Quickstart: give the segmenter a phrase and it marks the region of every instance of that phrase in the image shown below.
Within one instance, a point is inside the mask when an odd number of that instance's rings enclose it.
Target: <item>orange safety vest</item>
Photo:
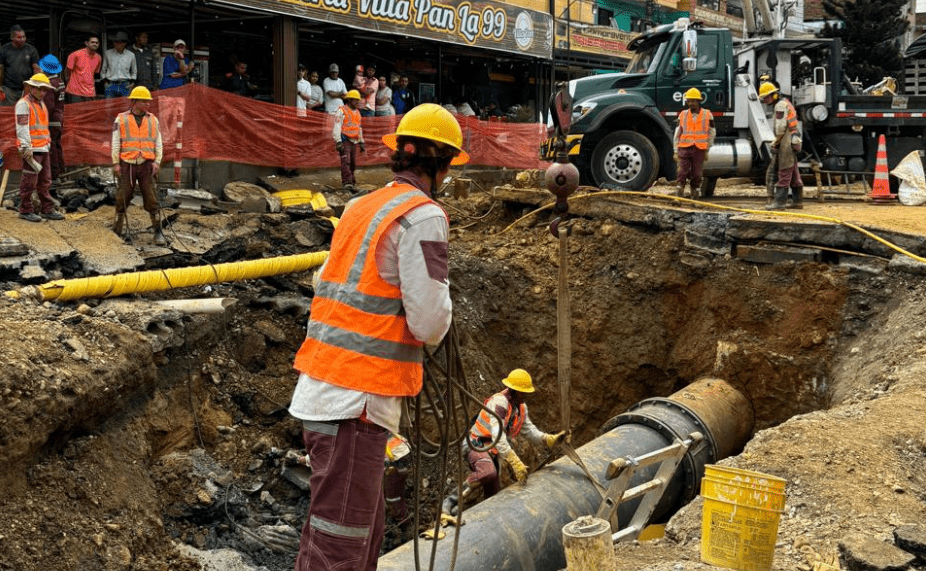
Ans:
[[[321,274],[312,303],[306,337],[295,358],[294,368],[316,379],[341,387],[384,396],[414,396],[421,390],[423,375],[423,344],[413,336],[407,324],[401,289],[380,278],[375,258],[376,249],[390,225],[415,207],[434,202],[423,193],[409,184],[395,184],[358,199],[341,219],[332,239],[329,257]]]
[[[694,115],[688,108],[680,113],[679,122],[682,128],[679,143],[679,147],[687,147],[694,146],[703,150],[708,148],[709,135],[712,116],[711,112],[705,108],[701,108],[698,114]]]
[[[38,149],[50,145],[50,136],[48,114],[47,109],[42,101],[36,102],[32,101],[31,98],[26,98],[30,110],[29,121],[29,130],[32,149]]]
[[[798,124],[796,111],[792,103],[786,100],[788,104],[787,123],[787,127],[789,131],[796,131]]]
[[[344,118],[341,129],[341,135],[353,141],[358,140],[360,136],[361,120],[361,116],[359,110],[355,110],[346,105],[342,105],[341,108],[344,114]]]
[[[126,162],[134,162],[140,157],[146,160],[154,160],[156,156],[156,141],[158,134],[158,121],[152,114],[146,113],[139,126],[130,110],[120,114],[116,119],[119,126],[121,142],[120,159]]]
[[[517,407],[513,407],[510,398],[510,390],[507,389],[492,396],[484,402],[487,408],[492,400],[499,396],[503,396],[505,400],[505,411],[500,410],[500,406],[495,407],[494,412],[503,419],[503,432],[512,438],[516,437],[522,428],[527,414],[526,406],[523,402]],[[493,417],[483,409],[478,416],[470,431],[469,440],[472,447],[483,447],[494,440],[491,430],[491,421]],[[497,453],[497,449],[493,448],[491,453]]]

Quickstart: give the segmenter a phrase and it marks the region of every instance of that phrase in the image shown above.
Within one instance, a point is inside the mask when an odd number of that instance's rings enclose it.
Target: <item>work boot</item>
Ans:
[[[797,209],[803,209],[803,186],[794,188],[791,189],[792,195],[792,203],[790,208]]]
[[[677,187],[675,192],[675,196],[679,197],[683,197],[684,195],[685,183],[683,182],[679,182],[681,183],[677,183]]]
[[[62,214],[55,210],[49,211],[51,212],[41,214],[42,217],[49,220],[62,220],[65,218]]]
[[[32,222],[41,222],[42,218],[34,213],[20,213],[19,218]]]
[[[771,204],[765,207],[766,210],[778,210],[785,209],[787,206],[786,200],[787,200],[788,187],[775,187],[774,198]]]
[[[701,182],[699,180],[698,182],[692,181],[690,185],[690,196],[692,200],[696,200],[700,199],[700,186]]]
[[[125,213],[116,213],[116,216],[112,230],[118,236],[123,237],[123,230],[126,217]]]
[[[163,235],[158,213],[156,212],[149,212],[150,217],[152,229],[154,234],[154,238],[153,240],[155,245],[163,246],[167,244],[165,236]]]

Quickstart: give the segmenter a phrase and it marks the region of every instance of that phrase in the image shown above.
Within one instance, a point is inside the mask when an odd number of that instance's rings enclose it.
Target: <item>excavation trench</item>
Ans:
[[[290,570],[309,498],[297,469],[287,462],[286,452],[301,449],[300,425],[285,412],[296,379],[290,364],[304,334],[308,274],[212,286],[208,295],[238,300],[221,314],[190,315],[136,301],[130,304],[89,303],[78,312],[81,301],[41,306],[27,301],[0,300],[0,311],[14,329],[3,349],[11,364],[1,392],[8,421],[0,430],[0,448],[9,461],[1,482],[9,492],[1,503],[0,527],[21,530],[7,542],[3,561],[17,569],[40,568],[54,557],[57,569],[193,569],[178,556],[173,541],[204,550],[231,549],[255,567]],[[777,426],[794,416],[828,408],[849,380],[834,374],[834,364],[869,333],[869,318],[892,303],[890,289],[910,275],[823,256],[761,263],[737,256],[737,247],[757,244],[762,238],[731,237],[729,221],[685,213],[665,215],[638,208],[613,207],[577,217],[569,240],[570,292],[572,299],[572,433],[576,447],[592,442],[609,420],[647,399],[668,397],[705,378],[721,378],[745,398],[756,431]],[[451,287],[466,376],[473,393],[484,399],[500,388],[499,378],[516,366],[530,370],[538,390],[529,402],[531,417],[542,431],[561,430],[557,383],[556,302],[558,244],[539,218],[500,232],[522,212],[520,206],[453,234],[451,245]],[[412,482],[406,482],[406,501],[421,505],[421,523],[433,521],[430,510],[451,487],[430,464],[423,466],[421,498],[411,498]],[[388,519],[386,543],[391,549],[416,536],[410,517]],[[546,452],[515,441],[520,456],[535,467]],[[202,288],[176,291],[178,299],[203,296]],[[713,238],[709,248],[695,246],[691,234]],[[563,460],[544,470],[562,470]],[[29,364],[41,363],[39,377]],[[740,442],[726,453],[739,453]]]

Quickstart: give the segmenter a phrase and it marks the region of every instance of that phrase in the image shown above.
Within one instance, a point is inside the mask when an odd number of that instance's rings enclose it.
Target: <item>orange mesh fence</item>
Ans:
[[[224,161],[289,169],[335,167],[340,164],[332,136],[333,116],[322,113],[309,112],[307,117],[297,117],[296,109],[254,100],[196,84],[190,84],[182,87],[154,92],[151,110],[159,119],[164,151],[163,166],[169,166],[178,158]],[[538,148],[547,131],[542,124],[487,122],[471,117],[457,116],[463,130],[464,148],[471,156],[470,165],[516,168],[540,168],[546,165],[538,158]],[[131,105],[126,98],[70,104],[66,106],[62,141],[66,165],[110,165],[110,143],[114,119]],[[394,132],[401,116],[363,118],[362,125],[366,152],[359,155],[359,165],[387,164],[391,152],[382,142],[382,135]],[[13,107],[1,107],[0,112],[0,148],[4,155],[6,169],[21,170],[21,160],[17,155]]]

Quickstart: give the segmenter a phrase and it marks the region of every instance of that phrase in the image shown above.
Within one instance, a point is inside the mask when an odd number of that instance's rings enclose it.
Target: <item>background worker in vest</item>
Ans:
[[[803,209],[803,184],[798,167],[796,154],[801,148],[801,137],[798,127],[797,113],[790,101],[782,97],[777,87],[769,81],[760,85],[759,96],[764,105],[774,105],[773,116],[773,130],[775,138],[771,145],[773,161],[777,162],[777,180],[772,203],[765,208],[772,210],[786,208],[788,189],[792,191],[793,197],[792,208]]]
[[[335,147],[340,157],[342,187],[354,193],[356,184],[355,175],[357,152],[358,146],[361,152],[365,152],[361,122],[361,115],[358,109],[361,98],[360,93],[356,90],[350,90],[344,97],[345,104],[340,107],[335,114],[335,120],[332,134],[335,142]]]
[[[484,405],[504,420],[504,426],[499,426],[497,419],[485,411],[481,411],[471,429],[467,439],[466,456],[471,472],[463,486],[463,501],[473,498],[480,488],[485,499],[494,495],[500,490],[499,473],[499,457],[503,458],[518,483],[526,483],[528,470],[511,446],[510,440],[522,434],[534,445],[544,444],[552,450],[560,445],[566,437],[565,431],[554,434],[542,433],[530,420],[525,400],[528,394],[536,392],[530,375],[525,369],[513,369],[502,382],[507,388],[486,400]],[[442,513],[457,515],[459,500],[455,491],[443,501]],[[485,449],[497,438],[496,448],[485,451],[478,450]]]
[[[133,89],[129,96],[131,106],[130,110],[119,114],[114,122],[111,141],[113,168],[115,174],[119,179],[116,201],[116,217],[112,231],[122,237],[126,218],[126,211],[137,186],[141,191],[145,211],[149,212],[154,238],[154,243],[158,245],[166,245],[166,240],[162,232],[159,216],[159,204],[155,193],[154,180],[159,169],[163,154],[162,141],[157,118],[149,112],[152,96],[147,88],[139,86]]]
[[[17,101],[14,110],[18,148],[23,164],[19,195],[20,199],[19,217],[30,222],[41,222],[42,218],[61,221],[64,217],[56,209],[49,192],[51,181],[51,162],[49,151],[51,142],[48,112],[43,102],[44,91],[53,89],[49,79],[43,73],[37,73],[23,83],[23,97]],[[41,216],[34,214],[33,193],[37,193],[41,206]]]
[[[698,199],[702,180],[703,165],[709,149],[713,144],[716,132],[713,116],[709,110],[701,107],[703,96],[697,88],[691,88],[684,94],[684,100],[688,107],[679,114],[678,123],[674,136],[675,160],[678,167],[676,196],[684,196],[684,192],[686,181],[690,180],[690,196],[694,199]]]
[[[311,500],[294,569],[347,569],[363,571],[375,569],[385,529],[383,479],[386,443],[390,432],[398,434],[403,398],[417,395],[423,383],[423,345],[438,344],[450,327],[452,312],[448,276],[448,217],[431,198],[452,165],[463,164],[470,158],[462,149],[462,130],[453,116],[435,104],[415,108],[402,119],[395,133],[382,137],[386,147],[395,151],[391,158],[394,183],[349,202],[333,235],[328,259],[318,273],[306,336],[293,365],[301,373],[288,411],[303,423],[303,438],[313,471],[310,480]]]

